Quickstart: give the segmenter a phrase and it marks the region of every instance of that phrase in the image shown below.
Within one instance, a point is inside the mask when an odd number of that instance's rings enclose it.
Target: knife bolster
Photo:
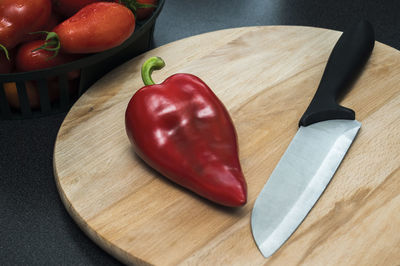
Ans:
[[[322,102],[317,100],[317,101],[311,103],[306,111],[303,115],[299,122],[299,126],[307,126],[319,122],[323,121],[336,119],[355,120],[355,112],[351,109],[347,108],[335,103],[331,103],[329,107]],[[318,105],[323,105],[322,107]]]

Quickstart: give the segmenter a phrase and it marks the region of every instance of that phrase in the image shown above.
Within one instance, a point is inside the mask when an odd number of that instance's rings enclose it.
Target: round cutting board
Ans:
[[[355,110],[357,119],[363,123],[359,134],[331,182],[317,203],[295,233],[272,257],[265,259],[258,250],[252,237],[250,225],[251,211],[256,198],[297,130],[298,121],[308,105],[318,85],[329,55],[341,32],[311,27],[267,26],[230,29],[200,35],[177,41],[150,51],[118,67],[95,84],[73,106],[59,130],[54,151],[54,173],[61,197],[70,214],[84,231],[99,245],[123,262],[131,264],[181,265],[258,265],[266,263],[273,265],[313,264],[318,265],[361,265],[370,264],[391,265],[400,263],[400,52],[377,41],[367,66],[341,103]],[[127,104],[134,92],[143,86],[139,68],[149,56],[160,56],[166,61],[166,67],[153,73],[154,82],[159,83],[174,73],[191,73],[201,78],[219,97],[230,113],[237,130],[240,151],[239,156],[248,187],[248,202],[244,207],[233,209],[218,206],[171,182],[150,168],[136,156],[125,133],[124,115]]]

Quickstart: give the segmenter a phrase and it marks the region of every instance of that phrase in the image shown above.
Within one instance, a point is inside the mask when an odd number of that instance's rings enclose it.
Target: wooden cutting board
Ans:
[[[256,198],[297,130],[298,121],[308,105],[317,87],[332,48],[340,36],[340,32],[312,27],[267,26],[230,29],[199,35],[171,43],[148,52],[130,61],[111,72],[89,89],[72,108],[61,127],[56,141],[54,153],[54,173],[61,197],[68,211],[82,229],[100,246],[120,260],[128,264],[183,265],[383,265],[400,265],[400,52],[377,41],[368,65],[341,104],[355,110],[357,119],[363,123],[359,134],[325,192],[299,228],[277,253],[266,260],[259,252],[252,237],[250,225],[251,211]],[[160,56],[166,61],[166,68],[152,73],[156,84],[175,73],[184,72],[196,75],[208,84],[228,109],[237,129],[242,167],[248,184],[248,202],[243,208],[231,209],[217,206],[170,182],[143,163],[132,150],[124,129],[124,113],[128,102],[135,91],[142,87],[140,67],[149,56]]]

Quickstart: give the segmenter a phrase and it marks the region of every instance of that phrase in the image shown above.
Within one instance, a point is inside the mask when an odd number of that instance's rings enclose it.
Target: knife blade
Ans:
[[[374,46],[375,40],[373,28],[368,21],[363,20],[343,32],[333,49],[330,55],[317,90],[310,104],[301,118],[299,124],[299,129],[257,198],[252,211],[251,220],[252,233],[257,246],[265,258],[269,257],[279,249],[299,226],[322,194],[332,178],[361,127],[361,123],[355,120],[355,111],[337,104],[338,100],[351,86],[369,58]]]

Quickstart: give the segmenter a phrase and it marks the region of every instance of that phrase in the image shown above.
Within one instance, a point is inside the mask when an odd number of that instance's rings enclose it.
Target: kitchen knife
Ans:
[[[354,139],[360,129],[361,123],[355,120],[355,114],[353,110],[340,106],[337,102],[354,81],[367,61],[374,46],[374,32],[370,23],[366,21],[362,21],[345,31],[340,37],[333,49],[326,66],[318,88],[310,104],[300,120],[299,129],[256,200],[252,213],[251,220],[252,234],[259,249],[265,257],[269,257],[285,242],[301,223],[323,192],[333,176]]]

